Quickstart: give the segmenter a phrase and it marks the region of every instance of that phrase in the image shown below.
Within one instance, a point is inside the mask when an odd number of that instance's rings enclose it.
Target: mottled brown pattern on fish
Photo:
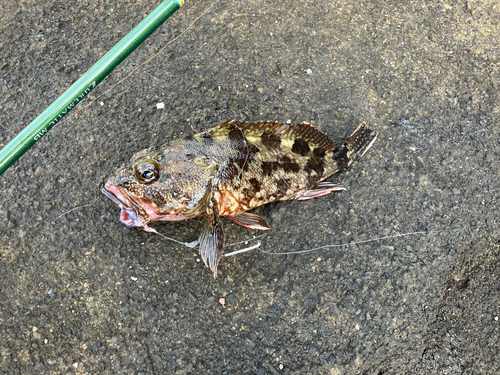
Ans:
[[[276,193],[277,197],[281,199],[286,196],[286,195],[289,190],[290,184],[291,184],[291,180],[286,178],[280,178],[282,179],[278,179],[276,183],[276,189],[277,189]]]
[[[258,179],[257,179],[253,177],[249,179],[249,182],[253,188],[254,192],[257,192],[261,190],[261,184]]]
[[[287,156],[286,155],[280,157],[280,162],[284,172],[289,173],[297,173],[301,170],[301,166],[299,165],[297,161],[294,161]]]
[[[303,156],[307,156],[309,154],[310,150],[309,144],[305,141],[304,140],[299,138],[294,141],[292,148],[292,152],[299,155]]]
[[[324,173],[325,169],[324,164],[325,160],[322,158],[314,156],[314,157],[309,158],[304,168],[304,171],[309,174],[313,174],[316,176],[322,177]]]
[[[329,139],[310,125],[305,123],[293,127],[275,123],[268,123],[264,126],[270,126],[276,129],[281,129],[285,136],[272,133],[259,134],[251,127],[249,132],[245,123],[238,123],[237,128],[230,131],[230,137],[234,140],[240,139],[244,145],[248,149],[245,169],[251,173],[241,174],[239,170],[229,165],[223,173],[227,181],[222,180],[219,184],[220,190],[229,189],[233,191],[232,197],[239,196],[245,207],[253,208],[271,201],[293,199],[312,187],[311,184],[319,180],[324,174],[324,160],[326,153],[322,147],[328,146],[332,148],[333,144]],[[228,205],[226,204],[220,215],[233,215],[243,211],[232,211],[227,207],[243,209],[236,204]],[[254,189],[253,186],[258,179],[261,189]],[[246,199],[246,195],[253,195],[255,199]],[[322,150],[319,152],[311,153],[312,149]],[[299,134],[304,138],[292,138]],[[242,151],[244,147],[240,145],[237,149]],[[253,152],[254,147],[260,152]],[[234,189],[236,180],[238,188]],[[313,172],[314,178],[309,177]]]
[[[314,148],[313,152],[313,156],[319,158],[323,158],[326,154],[325,150],[324,150],[320,147],[316,147],[318,148]]]
[[[200,240],[200,251],[203,259],[215,273],[222,252],[224,237],[218,216],[229,217],[238,224],[257,229],[269,229],[266,220],[254,214],[243,214],[248,210],[270,202],[298,199],[309,199],[344,189],[331,183],[319,183],[332,174],[346,168],[366,152],[376,138],[376,133],[361,125],[342,146],[337,148],[328,136],[307,123],[291,125],[275,122],[260,122],[254,123],[229,121],[198,134],[170,142],[163,146],[139,151],[131,160],[130,164],[122,166],[105,184],[106,195],[122,208],[121,220],[127,227],[141,226],[149,231],[148,222],[160,220],[182,220],[202,215],[207,217]]]
[[[279,136],[273,133],[267,133],[262,136],[261,141],[262,145],[266,147],[269,150],[275,150],[279,148],[281,144],[281,140],[280,140]]]

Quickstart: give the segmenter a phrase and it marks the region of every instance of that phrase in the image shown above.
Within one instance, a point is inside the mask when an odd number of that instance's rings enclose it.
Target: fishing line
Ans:
[[[258,242],[256,245],[246,248],[229,253],[223,255],[226,257],[232,256],[238,254],[249,251],[255,249],[259,248],[260,251],[263,251],[260,249],[261,243],[262,242]]]
[[[261,241],[256,245],[226,254],[225,255],[226,257],[252,250],[258,248],[260,252],[269,255],[286,255],[310,253],[327,249],[346,247],[390,239],[419,235],[427,235],[448,232],[462,232],[466,230],[472,230],[487,227],[498,227],[499,223],[495,224],[486,224],[472,227],[443,230],[422,231],[412,232],[380,237],[378,237],[360,241],[352,241],[348,243],[326,245],[310,249],[304,250],[284,252],[268,252],[261,248]]]
[[[265,236],[265,234],[263,234],[258,236],[257,236],[250,239],[241,241],[227,245],[225,245],[225,248],[237,245],[243,243],[247,243],[248,241],[255,240],[261,238]]]
[[[65,215],[75,210],[90,206],[93,206],[93,204],[85,204],[87,205],[78,206],[71,209],[61,214],[55,218],[52,222],[53,223],[60,218]]]
[[[198,244],[199,243],[198,240],[193,241],[188,243],[186,242],[182,242],[172,238],[166,236],[157,231],[153,228],[150,228],[150,232],[155,233],[164,238],[168,240],[172,241],[176,243],[181,244],[189,248],[195,248]]]
[[[417,235],[427,235],[439,233],[450,232],[462,232],[466,230],[472,230],[486,227],[497,226],[500,224],[496,224],[486,224],[473,227],[462,228],[443,230],[419,231],[415,232],[411,232],[387,236],[358,241],[349,242],[349,243],[326,245],[310,249],[297,251],[285,252],[268,252],[264,250],[260,249],[261,252],[266,254],[273,255],[301,254],[332,248],[345,247],[384,240]]]
[[[183,242],[169,237],[157,231],[156,229],[149,227],[151,233],[155,233],[167,240],[183,245],[189,248],[195,248],[198,244],[198,240],[190,242]],[[91,206],[95,204],[91,203],[80,206],[75,207],[64,212],[51,221],[53,223],[62,217],[71,212],[80,209]],[[258,239],[263,237],[266,235],[262,235],[258,236],[245,240],[230,244],[225,246],[226,248],[244,243]],[[232,253],[226,254],[224,256],[228,256],[247,251],[257,248],[256,246],[252,246],[251,248],[247,248],[236,251]],[[259,244],[260,247],[260,241]]]
[[[498,227],[500,223],[486,224],[469,227],[465,227],[452,229],[410,232],[381,237],[377,237],[365,240],[357,241],[352,241],[347,243],[326,245],[309,249],[303,250],[283,252],[270,252],[263,249],[261,241],[254,245],[228,253],[222,254],[226,257],[228,257],[257,249],[262,253],[269,255],[285,255],[302,254],[329,249],[346,247],[391,239],[413,236],[420,235],[428,235],[442,233],[463,232],[467,230],[471,231],[475,229],[490,227]],[[190,242],[183,242],[167,236],[150,227],[150,232],[158,234],[161,237],[165,239],[192,249],[195,249],[199,243],[198,240]],[[241,241],[226,245],[225,248],[260,239],[268,234],[263,234],[258,236]],[[63,213],[54,219],[52,222],[53,223],[63,216],[75,210],[95,205],[93,204],[87,204],[81,206],[75,207]]]
[[[150,228],[150,232],[155,233],[166,239],[185,246],[189,248],[196,248],[200,241],[196,240],[188,243],[186,242],[182,242],[172,238],[168,237],[157,231],[153,228]],[[249,251],[260,247],[261,245],[260,240],[257,244],[249,247],[225,254],[223,255],[226,257]],[[256,237],[242,241],[227,245],[225,247],[233,246],[255,240],[264,236],[265,235],[261,235]]]

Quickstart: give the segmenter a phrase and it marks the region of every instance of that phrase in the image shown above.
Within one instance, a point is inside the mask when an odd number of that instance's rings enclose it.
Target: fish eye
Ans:
[[[137,179],[142,182],[146,184],[152,183],[158,179],[160,174],[159,171],[159,167],[156,161],[148,159],[149,160],[144,160],[139,163],[135,166],[135,174]]]
[[[147,170],[143,172],[142,171],[141,178],[145,180],[149,180],[153,178],[154,178],[154,172],[150,170]]]

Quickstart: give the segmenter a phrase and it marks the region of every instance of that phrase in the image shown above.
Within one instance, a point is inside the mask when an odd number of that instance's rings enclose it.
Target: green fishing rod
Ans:
[[[30,148],[39,140],[103,80],[114,69],[127,57],[146,39],[167,19],[184,4],[185,0],[165,0],[131,31],[114,47],[92,67],[65,92],[13,139],[0,151],[0,176]]]

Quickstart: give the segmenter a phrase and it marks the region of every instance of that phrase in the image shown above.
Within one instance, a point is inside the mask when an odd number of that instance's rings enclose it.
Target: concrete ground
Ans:
[[[54,128],[0,178],[0,374],[478,374],[499,374],[500,234],[498,230],[500,150],[499,57],[500,7],[495,0],[361,1],[223,0],[161,54],[118,86],[111,87],[181,33],[210,5],[208,1],[189,1],[80,104],[90,106]],[[346,185],[346,192],[303,202],[280,202],[255,210],[269,219],[273,229],[262,238],[262,251],[282,253],[411,232],[433,232],[334,248],[298,255],[271,255],[255,250],[222,260],[216,281],[194,251],[138,229],[126,229],[119,224],[117,207],[100,193],[100,186],[110,173],[141,148],[157,145],[230,119],[249,120],[309,121],[340,143],[363,121],[380,133],[376,144],[355,166],[329,180]],[[0,147],[9,141],[150,12],[160,1],[102,0],[64,1],[0,1]],[[201,220],[156,224],[157,231],[181,241],[194,241],[200,232]],[[261,234],[224,221],[229,244]],[[113,88],[92,104],[91,100]]]

